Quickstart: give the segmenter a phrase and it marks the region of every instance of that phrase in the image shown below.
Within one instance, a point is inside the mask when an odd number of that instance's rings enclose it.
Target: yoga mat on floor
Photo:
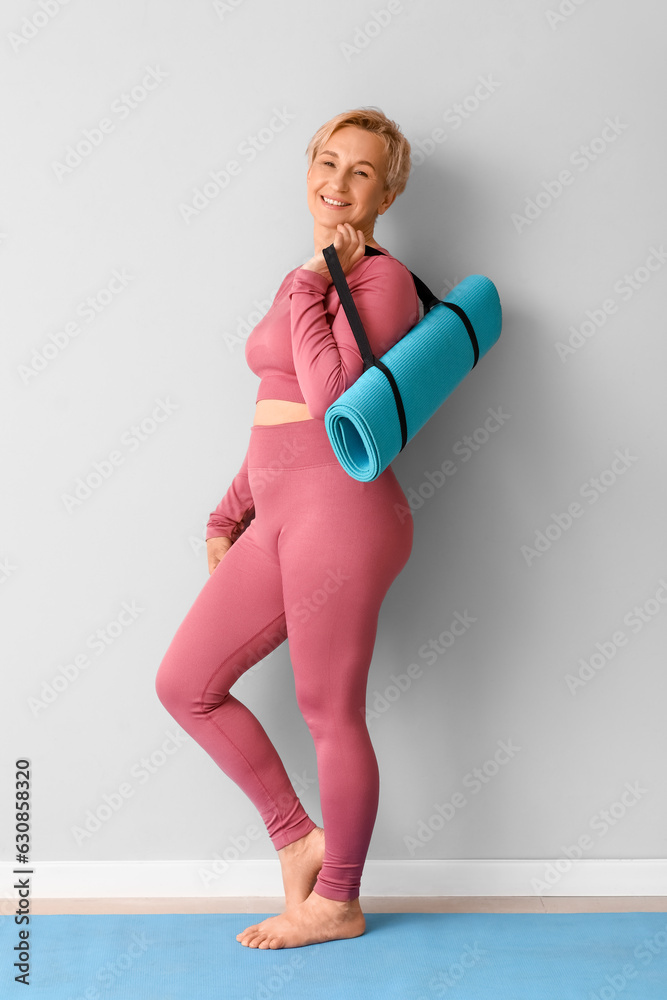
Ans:
[[[462,317],[444,303],[451,303],[463,310],[473,328],[481,359],[499,338],[502,324],[502,311],[497,289],[489,277],[473,274],[460,281],[443,300],[432,307],[418,324],[380,358],[394,377],[405,410],[408,443],[473,368],[475,348]],[[378,477],[401,450],[401,430],[396,402],[389,380],[379,367],[369,368],[327,408],[324,415],[325,427],[336,456],[346,472],[358,481],[371,481]]]
[[[667,913],[638,912],[581,914],[366,914],[366,934],[354,939],[280,950],[244,948],[234,937],[247,926],[273,914],[47,915],[30,916],[30,992],[13,980],[14,946],[18,944],[18,929],[10,917],[0,920],[0,995],[3,999],[28,996],[44,1000],[303,1000],[431,1000],[443,996],[463,1000],[623,1000],[664,1000],[667,996]]]

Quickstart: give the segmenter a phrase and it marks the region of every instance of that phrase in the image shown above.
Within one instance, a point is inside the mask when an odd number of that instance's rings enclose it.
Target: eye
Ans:
[[[331,161],[320,161],[321,165],[328,165],[335,166],[335,164]],[[356,172],[359,173],[366,177],[368,177],[368,173],[362,170],[360,170]]]

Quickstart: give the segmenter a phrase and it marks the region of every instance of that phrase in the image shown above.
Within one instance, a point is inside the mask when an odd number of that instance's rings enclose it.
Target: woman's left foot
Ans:
[[[323,897],[313,891],[303,902],[277,916],[268,918],[255,925],[250,926],[236,936],[237,941],[248,947],[264,949],[288,948],[359,936],[365,932],[365,919],[358,898],[348,901],[338,901]]]
[[[316,826],[307,835],[278,851],[285,893],[286,909],[304,902],[313,890],[320,870],[323,864],[325,845],[324,830]]]

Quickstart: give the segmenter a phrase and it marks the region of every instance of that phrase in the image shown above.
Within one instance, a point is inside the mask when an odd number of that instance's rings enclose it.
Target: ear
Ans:
[[[378,215],[382,215],[391,205],[394,201],[397,195],[396,191],[388,193],[378,207]]]

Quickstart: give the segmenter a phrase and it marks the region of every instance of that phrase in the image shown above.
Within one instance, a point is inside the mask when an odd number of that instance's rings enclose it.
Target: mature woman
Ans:
[[[410,145],[395,123],[377,109],[363,108],[339,114],[316,131],[308,146],[307,199],[314,221],[314,256],[285,277],[268,312],[252,331],[245,348],[247,364],[261,378],[247,452],[240,470],[207,524],[208,579],[171,642],[157,675],[156,689],[162,704],[256,805],[281,862],[286,910],[236,935],[242,945],[261,948],[293,947],[364,934],[365,920],[359,904],[360,880],[376,817],[379,792],[378,765],[365,720],[366,687],[382,600],[411,555],[413,533],[409,504],[390,466],[373,482],[354,481],[339,465],[325,430],[324,411],[362,374],[362,359],[321,250],[333,242],[375,356],[384,355],[419,319],[419,301],[410,271],[373,239],[374,224],[405,188],[410,168]],[[288,638],[297,700],[316,749],[323,830],[306,813],[270,740],[257,718],[229,692],[238,677]],[[366,256],[366,244],[382,252]]]

